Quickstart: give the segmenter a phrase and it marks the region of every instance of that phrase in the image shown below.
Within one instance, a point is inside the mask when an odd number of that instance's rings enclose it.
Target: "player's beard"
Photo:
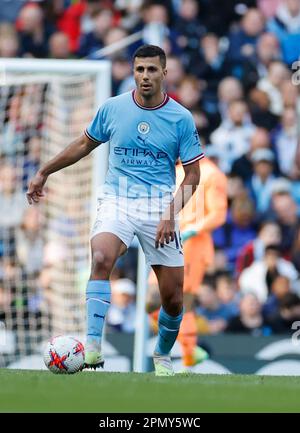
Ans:
[[[161,86],[151,83],[151,86],[146,90],[145,88],[144,90],[141,83],[140,87],[140,93],[143,98],[147,100],[149,100],[161,93]]]
[[[153,93],[151,92],[146,92],[142,91],[141,94],[142,97],[147,100],[151,99],[153,97]]]
[[[151,99],[155,94],[155,89],[154,91],[153,86],[149,87],[148,89],[144,89],[141,84],[140,91],[140,93],[143,98],[147,99]]]

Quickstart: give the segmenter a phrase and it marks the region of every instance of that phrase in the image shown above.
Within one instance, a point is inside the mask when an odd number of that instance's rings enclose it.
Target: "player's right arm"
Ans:
[[[40,168],[36,174],[31,180],[26,194],[29,204],[35,203],[39,202],[40,198],[44,196],[43,189],[49,175],[75,163],[87,155],[101,143],[92,140],[84,134],[72,142],[61,152]]]

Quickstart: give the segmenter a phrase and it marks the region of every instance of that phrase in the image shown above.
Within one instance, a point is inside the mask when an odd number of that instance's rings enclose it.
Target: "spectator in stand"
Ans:
[[[243,65],[243,71],[241,79],[245,88],[248,89],[255,87],[256,84],[259,79],[264,78],[267,74],[269,65],[272,61],[281,59],[281,54],[279,42],[275,35],[272,33],[263,33],[258,39],[256,49],[253,55],[248,57],[245,61]]]
[[[0,260],[0,279],[5,281],[8,287],[10,285],[9,284],[17,281],[19,285],[21,282],[22,284],[22,271],[17,260],[15,256],[10,256],[12,257],[5,256],[7,257],[2,257]]]
[[[208,142],[209,144],[209,138],[212,132],[211,127],[212,126],[209,118],[202,108],[199,107],[191,110],[191,113],[194,119],[197,131],[201,141],[201,143],[204,147]],[[219,162],[219,156],[216,151],[215,153],[213,146],[211,145],[207,145],[209,146],[205,149],[210,149],[213,151],[208,156],[206,152],[205,154],[211,159],[211,157],[218,166]]]
[[[42,126],[43,120],[43,101],[45,89],[45,84],[43,83],[27,84],[22,90],[22,94],[20,112],[20,118],[23,135],[25,140],[39,132]]]
[[[119,11],[121,15],[120,22],[122,26],[127,30],[130,31],[138,25],[140,18],[140,14],[139,12],[144,2],[143,0],[115,0],[114,7]]]
[[[199,12],[199,2],[195,0],[181,0],[179,6],[176,18],[174,24],[174,29],[178,34],[177,42],[184,51],[184,58],[190,59],[194,54],[198,52],[199,48],[199,41],[203,35],[205,35],[207,31],[204,20],[200,19],[201,15]]]
[[[219,110],[222,120],[228,119],[228,113],[231,102],[239,100],[242,100],[244,95],[243,88],[240,81],[234,77],[229,76],[221,80],[219,84],[218,89]]]
[[[211,135],[211,142],[219,153],[220,157],[220,165],[222,170],[226,173],[230,172],[234,161],[245,153],[249,151],[250,145],[250,139],[255,129],[255,128],[251,121],[247,105],[244,101],[240,100],[238,101],[232,101],[229,106],[228,115],[228,119],[223,120],[221,124]]]
[[[207,1],[204,1],[205,9],[203,6],[203,11],[205,14],[205,21],[208,26],[208,30],[213,32],[221,36],[226,36],[230,28],[235,26],[235,25],[240,19],[242,14],[243,16],[248,8],[255,8],[257,5],[257,0],[228,0],[224,1],[216,0],[211,0]]]
[[[296,288],[298,285],[298,272],[292,263],[282,258],[280,246],[276,245],[270,245],[265,248],[265,253],[263,259],[261,260],[254,261],[251,266],[243,270],[238,281],[241,293],[248,293],[250,292],[255,294],[261,303],[264,303],[267,299],[271,291],[271,286],[276,277],[280,275],[287,277],[291,283],[291,287]]]
[[[298,59],[300,52],[300,0],[283,0],[279,5],[275,16],[268,21],[267,26],[268,30],[275,34],[280,42],[283,54],[284,61],[289,65],[294,61]]]
[[[216,247],[215,248],[215,258],[214,262],[210,268],[210,273],[226,272],[230,272],[230,267],[228,263],[228,259],[226,254],[222,248]]]
[[[30,57],[45,58],[48,54],[48,43],[50,35],[54,32],[53,26],[46,21],[41,7],[38,4],[28,3],[21,9],[17,23],[17,27],[19,31],[21,56]]]
[[[211,132],[219,125],[220,117],[218,110],[218,99],[217,95],[219,82],[227,75],[227,65],[225,59],[224,49],[223,49],[219,39],[215,34],[209,33],[202,37],[200,50],[192,56],[190,58],[190,64],[187,69],[191,73],[200,79],[205,81],[205,84],[203,92],[203,108],[209,117],[209,121]]]
[[[267,32],[261,35],[258,40],[256,49],[257,53],[257,58],[258,64],[256,65],[258,78],[261,78],[267,74],[270,63],[275,60],[280,60],[282,56],[278,39],[276,37],[273,33]]]
[[[279,226],[276,222],[264,220],[261,224],[256,238],[244,245],[244,246],[240,251],[237,258],[236,267],[236,274],[238,278],[242,271],[252,265],[254,261],[258,261],[262,260],[265,254],[265,250],[267,246],[272,245],[281,245],[282,238],[281,237],[281,231]]]
[[[137,31],[143,30],[143,40],[134,44],[130,48],[130,53],[133,53],[138,46],[142,44],[153,44],[155,45],[160,44],[165,51],[167,55],[182,55],[182,48],[177,44],[178,35],[176,31],[172,28],[170,23],[171,19],[171,9],[168,5],[168,2],[153,1],[153,2],[145,2],[141,10],[141,20],[137,27],[132,30]]]
[[[248,242],[256,237],[256,225],[254,221],[255,217],[255,210],[252,201],[245,195],[233,199],[227,221],[222,227],[214,231],[213,235],[215,246],[223,249],[227,257],[229,270],[233,272],[236,265],[236,259],[241,248]]]
[[[103,48],[104,44],[104,38],[109,29],[112,28],[113,22],[113,14],[111,9],[100,9],[92,19],[93,23],[93,28],[90,32],[84,33],[81,35],[79,43],[79,48],[77,53],[79,57],[93,57],[94,53],[99,49]]]
[[[220,40],[216,35],[212,33],[208,33],[201,38],[201,51],[197,65],[197,59],[192,59],[192,63],[195,67],[194,72],[198,77],[206,81],[208,86],[207,90],[213,93],[213,97],[217,98],[218,84],[227,74],[227,66],[225,62],[224,50],[221,45]]]
[[[179,102],[189,110],[194,110],[200,108],[201,100],[201,84],[197,78],[193,76],[186,75],[181,82],[179,86],[177,94],[178,94],[178,98]]]
[[[14,95],[6,101],[6,113],[2,127],[0,130],[1,137],[0,156],[6,157],[13,163],[15,162],[13,158],[15,158],[17,153],[24,153],[24,143],[23,130],[21,122],[21,111],[22,97],[20,91],[16,91]]]
[[[242,199],[242,200],[247,196],[247,192],[244,184],[242,178],[234,174],[230,174],[227,176],[228,184],[228,192],[227,194],[228,204],[230,208],[232,204],[235,199]]]
[[[63,15],[65,11],[70,5],[71,2],[75,3],[83,0],[74,0],[76,1],[70,0],[41,0],[43,1],[38,0],[41,7],[43,11],[45,17],[47,17],[47,21],[56,27],[56,23],[59,18]]]
[[[247,187],[250,196],[254,201],[257,214],[261,217],[269,211],[270,201],[271,203],[272,187],[275,179],[274,170],[274,165],[275,159],[274,154],[271,150],[266,148],[265,148],[255,150],[251,156],[251,158],[253,165],[253,174],[247,183]]]
[[[69,59],[73,57],[73,56],[70,50],[70,43],[68,35],[62,32],[55,32],[50,36],[49,41],[49,56],[50,58],[59,59]]]
[[[269,324],[264,318],[262,314],[262,305],[257,297],[252,293],[248,293],[243,296],[240,302],[240,314],[230,320],[226,329],[226,332],[231,333],[249,334],[253,336],[270,335],[271,333],[271,329]]]
[[[268,319],[269,323],[272,329],[273,333],[277,334],[281,334],[285,333],[290,335],[294,332],[292,326],[294,322],[300,320],[300,299],[298,295],[294,293],[287,293],[279,300],[279,312],[273,316]]]
[[[209,120],[202,108],[202,90],[203,82],[199,81],[195,76],[191,75],[185,75],[179,84],[177,90],[176,99],[185,107],[190,110],[195,120],[196,127],[199,134],[204,142],[206,142],[209,136],[209,131],[208,127],[209,123]]]
[[[268,73],[265,77],[260,79],[257,84],[257,88],[267,93],[269,97],[270,101],[270,110],[274,115],[279,116],[283,113],[283,100],[281,92],[281,88],[285,81],[290,79],[290,75],[289,70],[282,62],[278,61],[273,61],[269,64]]]
[[[270,149],[271,146],[270,137],[267,130],[263,128],[257,128],[254,132],[250,139],[250,147],[249,151],[245,153],[240,157],[235,160],[232,166],[231,174],[235,175],[241,178],[246,183],[250,180],[254,173],[253,160],[252,158],[255,152],[260,149]]]
[[[231,65],[231,69],[232,73],[235,77],[240,78],[243,76],[243,72],[244,62],[255,55],[256,46],[259,36],[263,33],[265,26],[265,22],[264,17],[260,10],[251,7],[245,14],[242,19],[238,31],[234,30],[229,33],[229,48],[227,54],[228,61]]]
[[[226,306],[227,309],[230,313],[231,317],[237,316],[239,312],[238,299],[239,295],[237,292],[237,287],[234,279],[232,278],[230,273],[222,271],[216,273],[215,279],[215,283],[216,291],[218,298],[222,305]]]
[[[297,116],[296,111],[294,107],[286,107],[283,112],[281,117],[281,121],[277,128],[273,134],[273,145],[276,156],[279,164],[280,170],[283,175],[288,177],[292,177],[294,171],[296,154],[298,143]]]
[[[132,72],[132,68],[131,64],[127,58],[122,56],[114,58],[112,62],[112,93],[114,96],[122,93],[131,89],[134,89],[134,80],[131,74]],[[129,88],[126,87],[129,86]]]
[[[213,334],[221,332],[225,329],[228,321],[234,314],[231,309],[231,308],[226,305],[223,305],[218,298],[215,288],[211,279],[206,277],[203,282],[199,291],[197,298],[199,305],[196,309],[196,315],[199,316],[207,322],[208,330],[208,334]]]
[[[267,300],[263,306],[263,313],[264,317],[268,318],[278,314],[279,312],[280,301],[286,294],[291,293],[290,281],[287,277],[280,275],[276,276],[271,284],[271,292],[268,297]]]
[[[44,243],[41,230],[42,225],[42,216],[39,208],[35,207],[30,207],[25,211],[22,223],[16,234],[16,249],[18,261],[25,271],[27,275],[33,275],[39,272],[42,267],[43,261],[43,253]]]
[[[0,225],[2,229],[16,228],[22,222],[25,210],[27,208],[26,203],[24,199],[24,194],[21,187],[21,182],[17,177],[15,167],[8,163],[2,165],[0,173],[0,207],[1,211],[0,216]]]
[[[0,26],[0,57],[12,58],[20,56],[19,55],[19,51],[20,51],[18,35],[16,31],[12,25],[3,24],[1,25]]]
[[[126,37],[128,36],[127,31],[124,29],[120,27],[113,27],[107,31],[104,37],[104,44],[103,48],[107,47],[115,43],[120,41]],[[129,57],[128,50],[127,48],[121,48],[117,50],[116,50],[112,53],[105,56],[106,59],[112,60],[115,58],[122,57],[127,58]],[[93,58],[93,55],[91,55],[90,58]]]
[[[28,181],[37,171],[39,167],[40,162],[41,150],[41,137],[37,134],[31,136],[26,144],[26,154],[24,157],[22,170],[23,172],[23,180],[22,178],[23,186],[23,191],[26,191],[28,186]]]
[[[71,50],[74,54],[78,51],[79,47],[80,36],[93,31],[94,25],[93,18],[103,9],[111,8],[113,11],[112,4],[109,0],[85,0],[85,1],[72,4],[67,8],[59,18],[57,22],[57,28],[69,36],[71,45]],[[114,15],[114,25],[118,24],[118,17]]]
[[[248,104],[252,121],[257,127],[264,128],[270,131],[277,127],[278,122],[279,118],[270,111],[270,99],[267,93],[255,87],[250,90],[248,96]]]
[[[270,210],[270,214],[278,223],[281,229],[282,237],[282,249],[285,254],[290,253],[292,247],[296,236],[299,221],[297,205],[291,194],[289,190],[291,184],[284,179],[278,179],[273,186],[272,197]]]
[[[169,96],[178,101],[178,91],[180,84],[183,80],[185,75],[185,71],[181,61],[178,56],[171,55],[167,57],[167,70],[168,72],[165,79],[165,89]]]

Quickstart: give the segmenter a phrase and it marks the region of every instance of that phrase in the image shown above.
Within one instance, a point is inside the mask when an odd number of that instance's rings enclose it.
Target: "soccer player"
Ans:
[[[196,318],[194,310],[195,299],[204,277],[205,273],[214,262],[214,247],[211,232],[225,223],[227,211],[227,178],[216,165],[207,157],[200,161],[201,175],[201,180],[197,189],[192,198],[182,212],[180,219],[180,228],[185,260],[184,277],[184,304],[185,310],[179,333],[178,340],[181,345],[183,357],[182,358],[184,366],[187,370],[207,358],[207,354],[204,350],[197,346],[197,331]],[[177,183],[179,186],[184,177],[184,170],[182,165],[178,165],[176,172]]]
[[[204,156],[192,116],[189,111],[176,102],[163,92],[163,82],[167,73],[165,53],[160,47],[149,45],[145,45],[137,49],[133,57],[133,67],[136,89],[130,92],[108,99],[100,108],[83,135],[73,142],[40,169],[30,183],[27,193],[29,203],[38,202],[43,195],[43,188],[49,175],[76,162],[88,154],[101,143],[109,141],[110,149],[109,166],[103,191],[98,201],[98,213],[91,236],[92,265],[86,293],[87,323],[87,336],[85,350],[85,367],[90,368],[103,367],[104,360],[101,348],[102,331],[106,313],[109,307],[111,292],[109,278],[116,260],[128,247],[136,234],[145,254],[147,263],[151,265],[158,279],[162,305],[159,314],[159,334],[153,357],[156,375],[167,376],[174,374],[170,354],[178,334],[183,312],[183,254],[179,239],[179,230],[177,216],[198,185],[200,177],[199,160]],[[184,171],[184,178],[180,187],[174,197],[175,185],[175,165],[177,158],[181,159]]]
[[[214,259],[214,247],[211,232],[225,222],[227,210],[227,178],[216,165],[207,157],[199,162],[201,170],[201,181],[191,199],[184,208],[180,216],[181,242],[182,240],[185,261],[183,290],[185,312],[182,320],[178,338],[182,351],[182,359],[185,371],[208,358],[207,352],[197,346],[197,324],[194,310],[196,297],[206,272],[213,263]],[[154,273],[150,273],[148,281],[149,289],[147,303],[147,310],[155,321],[157,315],[157,308],[159,308],[159,300],[157,296],[157,284]],[[179,189],[184,177],[184,167],[179,163],[176,167],[176,180]]]

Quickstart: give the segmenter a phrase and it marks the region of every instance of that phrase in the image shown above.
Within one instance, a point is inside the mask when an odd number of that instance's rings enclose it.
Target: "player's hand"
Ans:
[[[28,189],[26,193],[27,199],[29,204],[38,203],[40,199],[40,198],[44,196],[43,189],[44,186],[47,179],[47,176],[43,175],[38,172],[30,182],[29,185]]]
[[[163,248],[164,247],[164,243],[169,244],[170,241],[174,241],[175,237],[175,221],[172,219],[168,220],[162,219],[158,225],[157,230],[155,241],[155,247],[159,249],[159,246]]]
[[[186,242],[189,239],[197,235],[198,234],[197,229],[196,231],[194,227],[193,229],[192,227],[182,232],[181,233],[180,235],[182,243]]]

